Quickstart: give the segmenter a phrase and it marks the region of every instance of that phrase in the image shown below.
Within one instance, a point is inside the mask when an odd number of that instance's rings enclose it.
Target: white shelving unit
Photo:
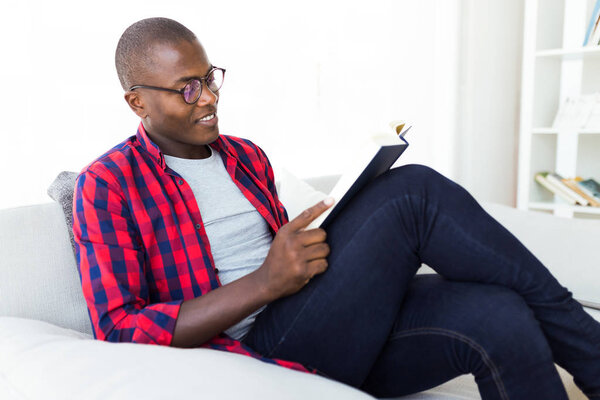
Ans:
[[[571,206],[539,185],[534,179],[535,173],[541,171],[554,171],[565,177],[581,176],[585,178],[592,177],[600,182],[600,131],[562,128],[558,130],[551,127],[559,107],[567,97],[600,92],[600,47],[582,47],[586,29],[596,0],[526,0],[523,54],[518,186],[517,205],[518,209],[535,210],[551,213],[557,216],[573,218],[600,218],[600,207]]]

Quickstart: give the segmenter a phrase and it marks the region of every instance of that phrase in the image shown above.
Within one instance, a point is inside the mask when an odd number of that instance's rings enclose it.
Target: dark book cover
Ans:
[[[398,136],[402,143],[395,145],[382,146],[376,154],[345,194],[337,203],[329,214],[319,227],[323,228],[327,227],[346,205],[363,187],[389,169],[396,161],[408,146],[408,142],[402,136]]]
[[[600,200],[600,184],[596,181],[591,178],[586,180],[580,181],[577,184],[581,187],[583,191],[599,200]]]

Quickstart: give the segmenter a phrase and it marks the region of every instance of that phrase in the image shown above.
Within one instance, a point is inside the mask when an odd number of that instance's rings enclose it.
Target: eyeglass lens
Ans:
[[[188,103],[193,103],[198,100],[200,96],[202,88],[202,83],[198,79],[194,79],[189,81],[184,88],[183,93],[184,100]],[[213,92],[218,91],[222,85],[224,76],[223,71],[219,69],[214,69],[206,78],[206,84],[209,89]]]

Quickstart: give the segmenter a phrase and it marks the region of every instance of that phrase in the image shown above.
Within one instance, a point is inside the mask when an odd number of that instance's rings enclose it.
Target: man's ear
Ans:
[[[143,119],[146,118],[148,114],[143,100],[138,92],[132,91],[127,91],[124,96],[125,100],[134,113]]]

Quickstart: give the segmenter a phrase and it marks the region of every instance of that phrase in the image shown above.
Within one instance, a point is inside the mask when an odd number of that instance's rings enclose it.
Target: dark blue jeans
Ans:
[[[600,324],[592,319],[530,251],[483,209],[465,189],[428,167],[417,165],[407,165],[387,171],[358,194],[327,229],[330,250],[328,271],[314,278],[299,292],[272,303],[260,314],[244,342],[266,356],[297,361],[317,369],[332,378],[361,389],[377,397],[394,397],[431,388],[462,374],[473,373],[483,399],[566,399],[566,394],[553,363],[560,365],[574,376],[576,384],[590,397],[600,397]],[[430,266],[440,275],[414,275],[422,262]]]

